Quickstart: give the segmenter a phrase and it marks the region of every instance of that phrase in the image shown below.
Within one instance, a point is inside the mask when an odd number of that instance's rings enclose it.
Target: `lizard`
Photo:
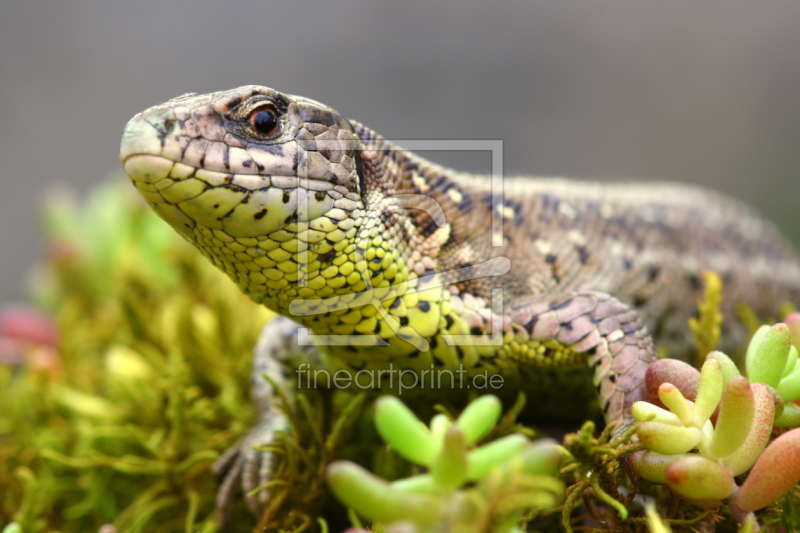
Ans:
[[[263,374],[289,395],[303,384],[301,370],[311,368],[342,372],[356,380],[366,372],[396,371],[368,384],[376,390],[397,394],[428,372],[460,372],[469,377],[500,378],[505,392],[526,391],[533,412],[570,419],[579,416],[578,405],[596,397],[607,424],[617,424],[616,434],[633,423],[628,407],[642,397],[646,369],[658,356],[656,345],[685,358],[693,344],[686,324],[702,291],[702,271],[713,270],[724,280],[723,337],[730,347],[743,342],[747,330],[734,319],[733,303],[747,303],[758,314],[775,316],[781,301],[800,301],[800,265],[793,249],[771,223],[737,200],[692,185],[582,182],[556,178],[503,178],[500,187],[491,178],[459,172],[427,161],[317,101],[256,85],[208,94],[189,93],[135,115],[124,128],[119,158],[130,180],[152,209],[238,285],[251,299],[280,314],[266,325],[255,351],[252,387],[259,420],[256,427],[218,461],[217,469],[223,476],[217,506],[224,515],[239,483],[246,494],[269,481],[276,457],[253,449],[287,430],[287,417],[274,404],[276,392]],[[246,498],[253,513],[269,499],[267,489]],[[450,394],[432,386],[420,395]]]

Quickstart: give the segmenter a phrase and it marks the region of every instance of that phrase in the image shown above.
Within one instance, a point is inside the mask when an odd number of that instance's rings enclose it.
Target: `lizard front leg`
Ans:
[[[297,387],[297,380],[294,373],[300,364],[319,365],[319,352],[312,346],[298,346],[296,341],[298,325],[286,317],[278,316],[264,327],[254,352],[252,379],[252,396],[258,415],[258,423],[234,446],[229,449],[219,458],[214,466],[214,472],[223,477],[217,496],[217,510],[221,523],[226,523],[239,484],[244,493],[248,494],[269,481],[278,459],[274,453],[258,451],[256,447],[274,442],[278,432],[286,432],[289,428],[287,416],[276,405],[277,394],[270,382],[263,378],[266,374],[291,400]],[[247,505],[256,516],[269,497],[269,491],[265,489],[247,497]]]
[[[608,294],[597,292],[575,292],[540,295],[515,299],[510,304],[511,321],[517,331],[522,329],[529,345],[553,342],[564,347],[571,356],[564,357],[562,361],[542,361],[535,358],[528,360],[530,364],[544,366],[576,364],[581,358],[594,369],[593,381],[607,424],[616,424],[613,435],[618,436],[635,423],[629,411],[631,405],[643,397],[646,369],[658,356],[652,339],[636,311]]]

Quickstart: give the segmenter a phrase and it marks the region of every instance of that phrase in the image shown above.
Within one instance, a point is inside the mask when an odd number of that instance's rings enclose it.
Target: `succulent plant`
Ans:
[[[387,524],[387,531],[515,531],[517,523],[524,514],[553,508],[564,500],[565,484],[554,476],[560,463],[561,454],[557,446],[550,440],[532,442],[522,434],[511,434],[480,446],[475,446],[495,425],[501,414],[500,402],[495,396],[483,396],[472,402],[454,422],[442,413],[434,416],[428,428],[398,398],[386,396],[378,399],[375,408],[375,424],[382,438],[402,457],[426,469],[425,473],[392,482],[385,481],[350,461],[333,462],[328,468],[328,480],[334,495],[360,515]]]
[[[634,470],[649,481],[667,484],[674,493],[691,502],[704,507],[727,505],[742,524],[750,512],[765,507],[780,498],[800,480],[800,428],[791,430],[769,443],[774,425],[785,426],[796,425],[795,406],[786,403],[800,398],[800,365],[789,325],[782,323],[774,326],[764,326],[756,332],[748,348],[745,362],[748,378],[743,377],[732,360],[722,352],[710,352],[700,372],[687,364],[676,360],[662,359],[653,364],[647,374],[647,389],[652,402],[637,402],[632,408],[633,415],[640,423],[637,434],[645,450],[632,454],[631,463]],[[740,488],[733,479],[749,470],[750,474]],[[794,325],[799,318],[790,317]]]

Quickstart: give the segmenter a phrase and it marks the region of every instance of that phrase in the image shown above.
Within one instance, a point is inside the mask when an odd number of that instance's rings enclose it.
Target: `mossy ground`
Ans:
[[[32,300],[53,319],[61,336],[56,349],[33,342],[21,347],[21,361],[0,364],[0,527],[15,520],[23,533],[95,531],[111,523],[116,532],[218,531],[214,503],[218,481],[209,470],[215,459],[250,427],[255,417],[249,402],[251,352],[261,328],[271,317],[269,312],[247,299],[233,284],[183,241],[123,185],[98,188],[80,207],[61,200],[49,206],[45,219],[49,256],[34,278]],[[295,429],[278,447],[286,459],[272,488],[273,502],[256,530],[342,530],[350,524],[346,511],[328,498],[324,482],[324,466],[335,457],[354,457],[388,479],[407,474],[410,467],[380,445],[369,421],[366,397],[340,393],[332,398],[309,392],[291,411]],[[572,486],[568,501],[596,518],[598,530],[646,531],[643,518],[619,522],[601,501],[609,494],[636,510],[632,497],[617,493],[617,484],[627,476],[615,450],[584,433],[567,438],[567,447],[577,460],[563,473]],[[689,530],[698,519],[713,517],[733,531],[731,521],[681,502],[662,487],[650,487],[666,517],[685,521],[672,523],[675,530]],[[561,530],[562,520],[580,520],[579,515],[558,509],[530,524],[530,530]],[[514,411],[506,415],[493,436],[519,431],[534,432],[517,424]],[[257,526],[240,503],[233,529],[247,531]],[[692,326],[702,332],[718,324],[710,314]],[[698,334],[698,348],[707,351],[715,332]],[[775,506],[761,516],[776,520],[781,511]],[[597,477],[584,483],[589,470]]]

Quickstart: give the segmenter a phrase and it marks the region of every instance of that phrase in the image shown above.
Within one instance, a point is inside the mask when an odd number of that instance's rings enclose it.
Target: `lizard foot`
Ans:
[[[237,490],[240,486],[245,496],[248,508],[258,518],[270,495],[269,489],[261,488],[270,481],[279,458],[275,452],[258,450],[258,447],[275,442],[278,432],[285,432],[288,428],[288,421],[282,413],[273,411],[265,417],[238,443],[227,450],[216,462],[213,467],[214,474],[224,478],[218,491],[216,504],[219,520],[223,525],[227,524]]]

